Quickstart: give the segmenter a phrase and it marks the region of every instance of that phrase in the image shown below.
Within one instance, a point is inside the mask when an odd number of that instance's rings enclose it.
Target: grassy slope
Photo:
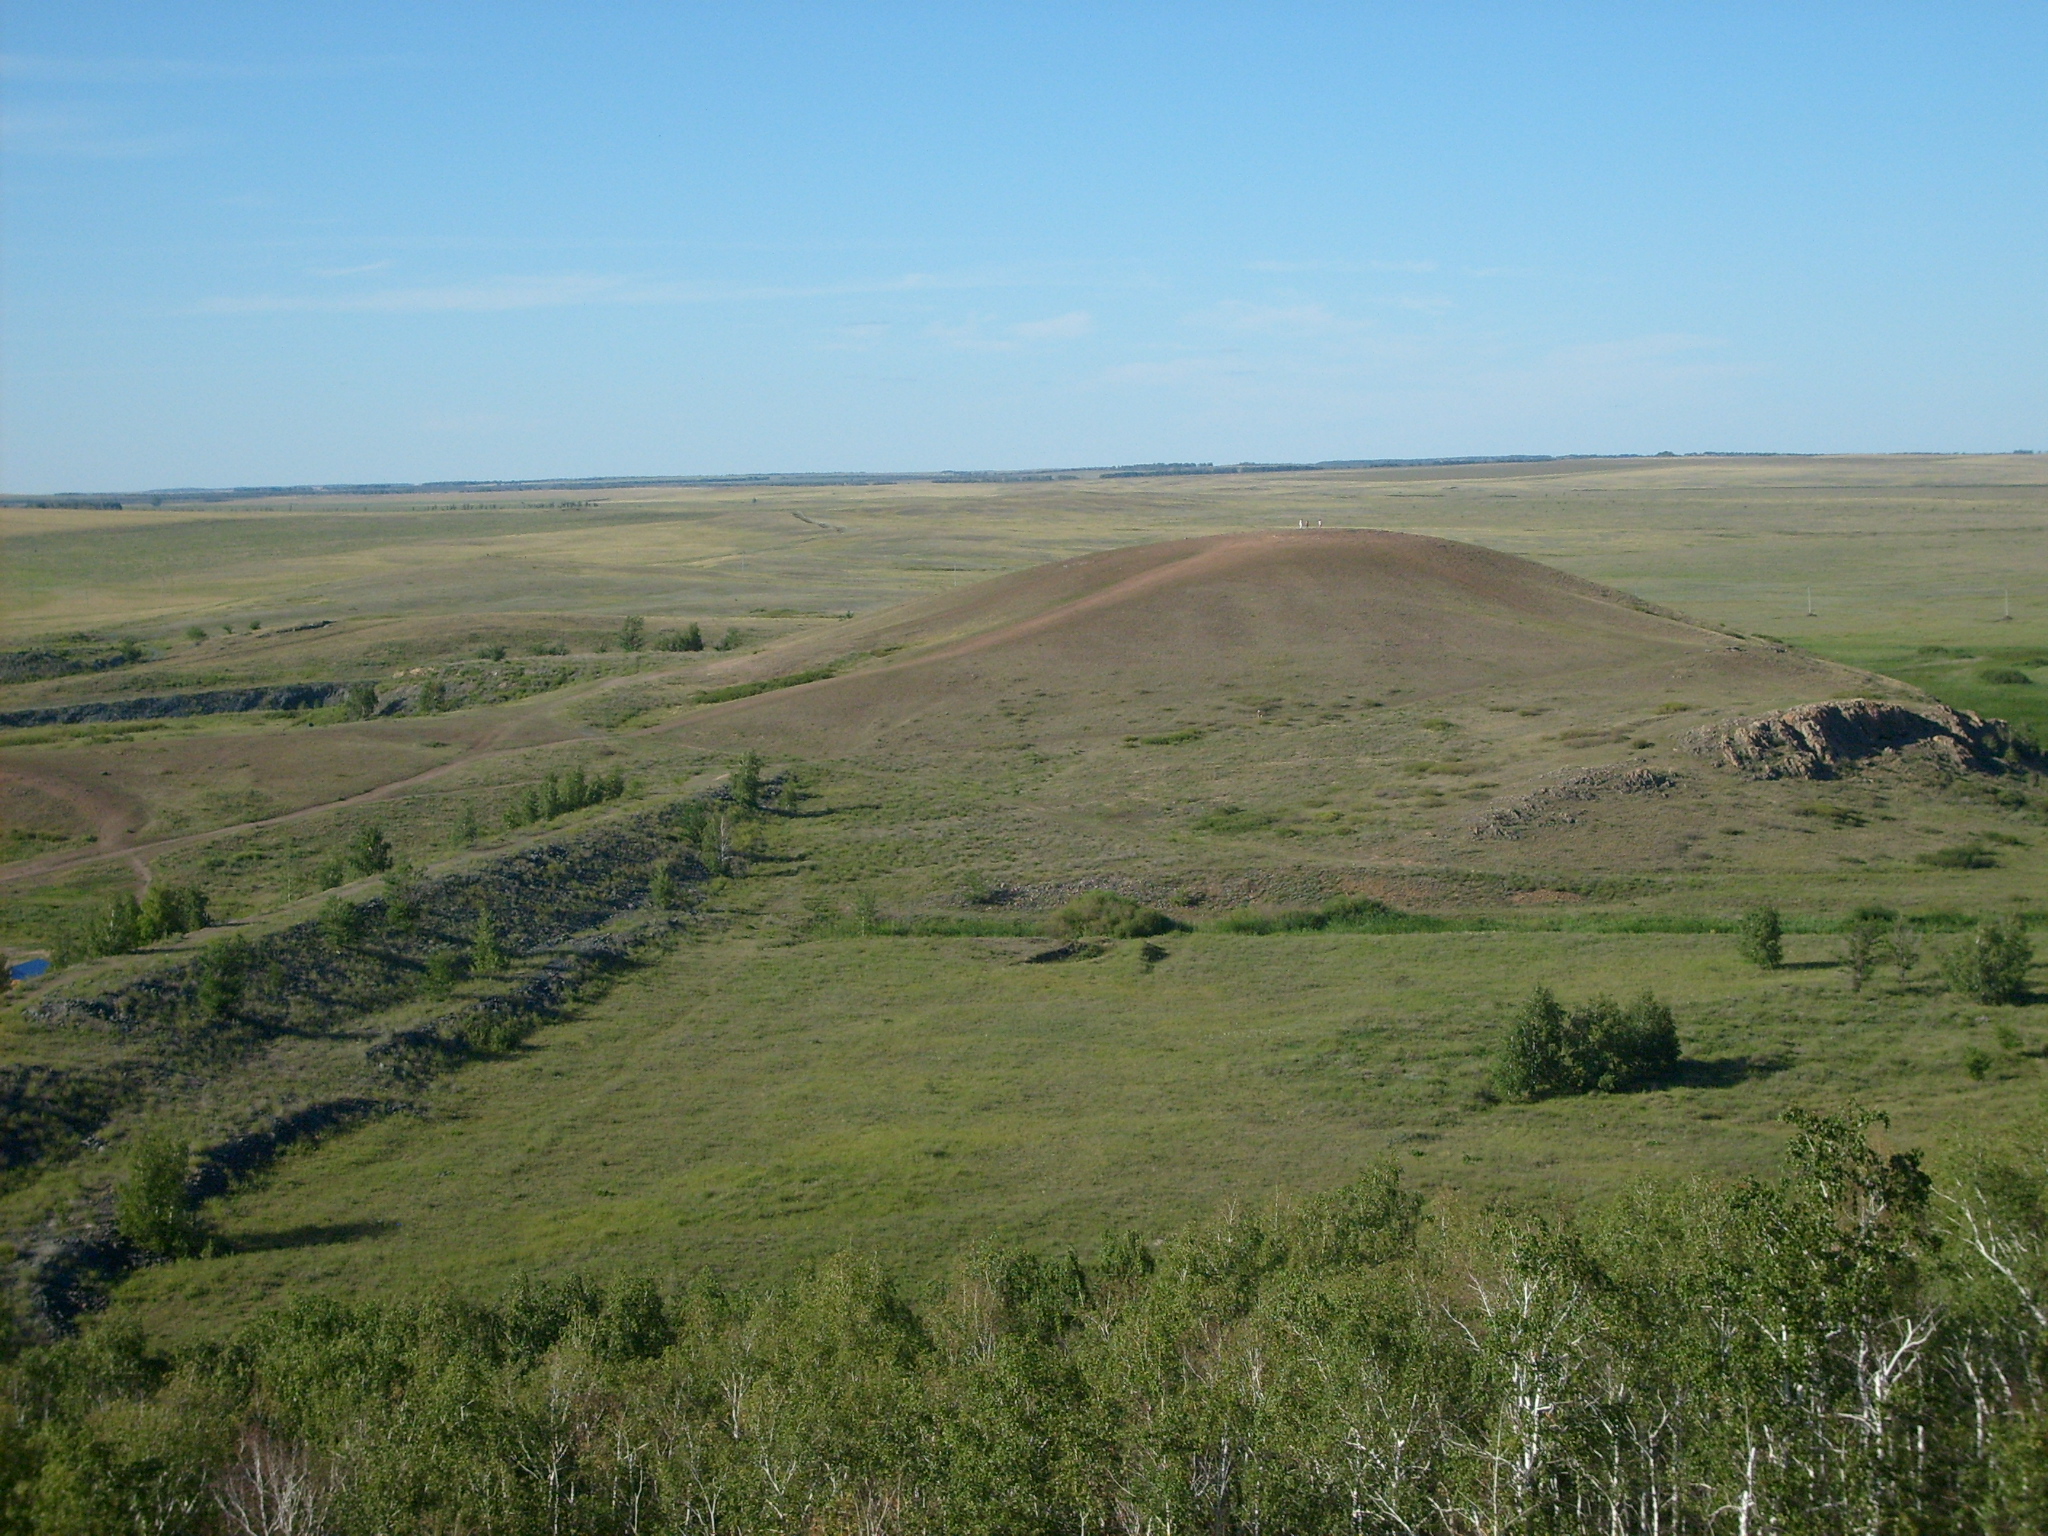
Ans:
[[[1834,940],[1794,939],[1784,973],[1741,967],[1727,938],[1490,933],[1392,936],[1179,937],[1149,973],[1128,943],[1098,961],[1027,967],[1003,941],[875,939],[768,946],[748,938],[686,946],[520,1056],[472,1070],[436,1098],[431,1117],[387,1121],[287,1165],[223,1212],[231,1257],[152,1270],[128,1283],[120,1307],[167,1331],[214,1326],[292,1285],[398,1286],[443,1281],[495,1286],[520,1268],[711,1267],[753,1281],[852,1241],[917,1274],[983,1235],[1088,1247],[1110,1227],[1159,1232],[1221,1203],[1339,1182],[1375,1158],[1395,1154],[1421,1184],[1483,1196],[1599,1192],[1638,1177],[1769,1170],[1783,1106],[1851,1095],[1894,1113],[1897,1135],[1913,1143],[2009,1115],[2039,1100],[2048,1006],[1997,1012],[2027,1055],[2000,1047],[1987,1011],[1887,981],[1852,999],[1830,963]],[[1676,1004],[1694,1071],[1689,1086],[1619,1098],[1486,1108],[1475,1098],[1498,1021],[1538,977],[1574,996],[1652,986]],[[1995,1058],[1983,1081],[1964,1070],[1972,1049]]]

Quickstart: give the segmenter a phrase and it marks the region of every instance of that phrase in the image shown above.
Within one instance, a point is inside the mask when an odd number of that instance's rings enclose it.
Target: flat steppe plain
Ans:
[[[136,638],[143,661],[0,687],[0,710],[275,682],[374,680],[388,697],[442,678],[465,707],[363,721],[264,713],[0,732],[0,810],[9,833],[0,942],[27,954],[110,894],[150,878],[201,884],[248,933],[315,910],[317,865],[371,822],[420,871],[487,858],[537,835],[501,826],[505,802],[551,769],[624,769],[637,796],[557,821],[551,835],[713,787],[741,749],[794,778],[789,814],[764,818],[748,875],[709,888],[684,939],[521,1047],[418,1088],[411,1110],[297,1151],[216,1206],[224,1254],[136,1274],[114,1303],[174,1332],[210,1331],[294,1286],[496,1285],[518,1268],[709,1267],[756,1281],[850,1241],[922,1274],[982,1235],[1087,1247],[1109,1226],[1157,1232],[1219,1203],[1326,1185],[1389,1155],[1447,1200],[1581,1200],[1640,1177],[1723,1177],[1768,1169],[1784,1105],[1854,1099],[1891,1112],[1897,1138],[1936,1149],[2038,1106],[2048,1009],[1968,1006],[1919,971],[1848,992],[1835,929],[1859,905],[1922,915],[1931,954],[1959,920],[2041,907],[2046,796],[1882,766],[1826,783],[1746,780],[1688,751],[1690,733],[1730,716],[1841,696],[1936,698],[2048,732],[2048,460],[2006,457],[1595,461],[1298,474],[220,502],[104,511],[5,509],[5,644]],[[1692,1066],[1668,1091],[1515,1107],[1484,1102],[1486,1055],[1508,1011],[1540,980],[1571,998],[1652,988],[1676,1007]],[[16,1172],[0,1202],[0,1225],[21,1234],[88,1218],[116,1175],[122,1136],[161,1123],[205,1145],[354,1085],[362,1050],[285,1041],[201,1083],[168,1075],[103,1130],[109,1150]],[[1093,960],[1031,966],[1029,937],[860,934],[862,911],[892,926],[1027,927],[1079,888],[1109,885],[1189,922],[1150,966],[1125,942]],[[1248,936],[1215,930],[1219,910],[1307,906],[1362,895],[1443,920],[1444,932]],[[1600,796],[1499,838],[1473,828],[1565,777],[1645,767],[1671,781],[1661,792]],[[3,1042],[14,1062],[86,1071],[128,1059],[135,1046],[31,1024],[15,1007]],[[1794,931],[1784,972],[1745,969],[1722,927],[1757,900],[1782,906]],[[657,635],[693,622],[728,651],[621,651],[625,615]],[[81,991],[178,953],[78,966],[43,989]],[[699,693],[831,667],[835,677],[714,704]],[[448,833],[466,807],[486,829],[480,848],[452,851]],[[1345,528],[1417,533],[1453,546],[1370,540]],[[1960,845],[1988,854],[1976,869],[1927,862]]]

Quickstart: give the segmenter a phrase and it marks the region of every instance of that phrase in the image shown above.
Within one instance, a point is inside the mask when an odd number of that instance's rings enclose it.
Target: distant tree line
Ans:
[[[1115,1232],[1089,1262],[984,1243],[914,1304],[873,1260],[845,1253],[768,1293],[733,1293],[701,1277],[667,1290],[647,1279],[526,1281],[489,1304],[444,1292],[402,1302],[301,1295],[216,1343],[166,1349],[123,1321],[17,1354],[0,1394],[0,1529],[10,1532],[643,1533],[1322,1533],[1366,1536],[2038,1533],[2048,1525],[2048,1165],[2040,1152],[1972,1155],[1938,1192],[1914,1154],[1872,1147],[1869,1116],[1793,1113],[1787,1177],[1641,1190],[1580,1218],[1432,1210],[1384,1169],[1334,1192],[1200,1223],[1158,1243]],[[122,1219],[172,1253],[206,1242],[180,1198],[181,1148],[155,1143],[136,1158]]]

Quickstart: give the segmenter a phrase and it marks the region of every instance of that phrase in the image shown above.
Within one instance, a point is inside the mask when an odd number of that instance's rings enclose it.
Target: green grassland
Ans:
[[[445,505],[408,497],[96,512],[8,510],[0,644],[133,634],[149,653],[131,666],[0,686],[0,709],[274,681],[374,679],[387,691],[510,665],[560,669],[560,679],[440,713],[361,721],[271,714],[0,732],[0,947],[29,954],[141,876],[206,887],[218,915],[257,933],[318,908],[318,867],[370,824],[421,872],[517,853],[539,835],[504,812],[548,771],[619,769],[633,786],[623,804],[564,817],[559,833],[705,793],[748,745],[789,781],[772,814],[747,824],[745,874],[708,885],[685,938],[517,1047],[403,1090],[410,1109],[299,1149],[213,1206],[221,1253],[137,1272],[115,1290],[113,1307],[174,1335],[209,1334],[300,1285],[346,1292],[497,1284],[519,1269],[708,1268],[754,1282],[851,1242],[919,1276],[980,1235],[1087,1248],[1109,1227],[1159,1233],[1220,1205],[1335,1184],[1387,1154],[1449,1200],[1582,1201],[1644,1176],[1741,1175],[1774,1165],[1783,1107],[1855,1099],[1891,1113],[1897,1139],[1936,1148],[2040,1104],[2048,1005],[1970,1006],[1934,981],[1932,954],[1977,916],[2048,908],[2048,795],[2035,779],[1976,781],[1881,765],[1827,784],[1715,776],[1683,744],[1740,691],[1605,694],[1597,677],[1530,692],[1505,683],[1412,700],[1322,678],[1311,655],[1261,659],[1233,688],[1179,688],[1172,656],[1143,690],[1048,678],[870,742],[801,749],[740,710],[804,711],[819,685],[757,686],[823,669],[884,678],[896,661],[877,617],[997,574],[1129,544],[1310,522],[1430,533],[1527,556],[1764,642],[1774,700],[1918,691],[2048,734],[2048,462],[2002,458],[1636,461],[1035,484],[645,489]],[[128,1135],[159,1124],[206,1141],[348,1086],[363,1044],[337,1039],[149,1083],[81,1154],[0,1191],[0,1222],[18,1243],[102,1211]],[[1485,1102],[1486,1059],[1510,1010],[1540,981],[1572,999],[1653,989],[1676,1008],[1689,1066],[1668,1090],[1520,1106]],[[1195,930],[1058,964],[1025,964],[1044,939],[841,935],[862,906],[898,929],[1029,930],[1080,888],[1126,889]],[[1620,762],[1679,774],[1680,796],[1605,799],[1511,840],[1473,838],[1470,819],[1545,777]],[[83,1069],[141,1059],[109,1036],[31,1025],[20,1005],[190,955],[205,934],[26,987],[6,1012],[5,1061]],[[1873,903],[1920,919],[1930,960],[1852,995],[1838,966],[1843,919]],[[1308,907],[1362,895],[1437,919],[1439,932],[1226,934],[1224,912]],[[1743,967],[1726,929],[1756,901],[1782,906],[1793,930],[1786,971]],[[742,638],[726,652],[620,651],[624,615]]]
[[[1330,1187],[1393,1154],[1414,1183],[1454,1198],[1587,1199],[1644,1177],[1759,1175],[1774,1167],[1786,1105],[1855,1099],[1892,1111],[1898,1139],[1937,1147],[1969,1126],[1999,1124],[2040,1102],[2048,1008],[1974,1009],[1923,985],[1878,984],[1852,999],[1834,967],[1835,939],[1795,939],[1785,973],[1742,967],[1727,938],[1533,933],[1178,938],[1149,969],[1129,942],[1092,961],[1023,966],[1014,942],[963,939],[822,940],[781,948],[742,938],[685,945],[519,1056],[468,1069],[421,1117],[398,1116],[297,1158],[220,1211],[227,1256],[152,1268],[125,1285],[119,1308],[170,1335],[219,1326],[297,1286],[395,1290],[425,1282],[497,1288],[525,1269],[650,1268],[767,1281],[850,1243],[919,1278],[984,1236],[1090,1251],[1104,1232],[1134,1228],[1155,1237],[1227,1203],[1262,1203],[1280,1191]],[[1578,995],[1654,988],[1676,1006],[1691,1063],[1681,1085],[1657,1092],[1519,1106],[1484,1102],[1487,1050],[1534,977]]]

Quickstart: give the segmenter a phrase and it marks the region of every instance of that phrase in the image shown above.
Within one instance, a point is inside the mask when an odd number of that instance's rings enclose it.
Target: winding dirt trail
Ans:
[[[587,729],[536,708],[497,723],[476,747],[429,769],[349,795],[270,816],[171,837],[137,840],[129,828],[149,811],[144,803],[132,797],[60,777],[9,768],[0,774],[66,800],[94,823],[100,840],[93,848],[64,850],[0,867],[0,890],[125,858],[138,875],[138,891],[148,886],[149,858],[232,834],[287,825],[328,811],[389,800],[465,767],[497,755],[593,735]],[[537,723],[554,729],[531,730]]]

